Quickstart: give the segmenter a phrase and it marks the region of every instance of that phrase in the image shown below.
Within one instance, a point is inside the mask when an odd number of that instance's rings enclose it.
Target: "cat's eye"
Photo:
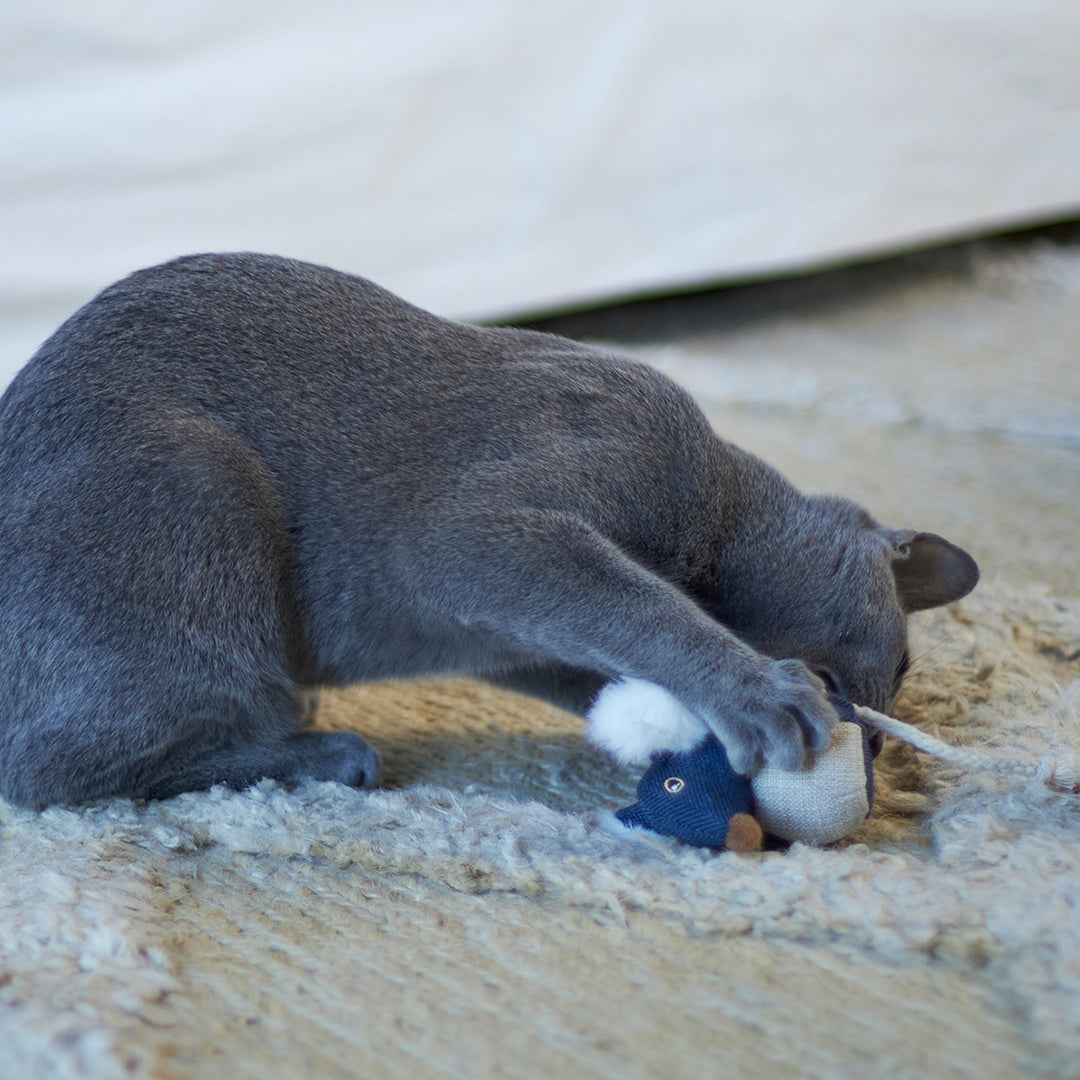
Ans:
[[[811,667],[812,672],[824,683],[828,693],[833,694],[844,695],[843,686],[838,676],[828,668],[820,667]]]

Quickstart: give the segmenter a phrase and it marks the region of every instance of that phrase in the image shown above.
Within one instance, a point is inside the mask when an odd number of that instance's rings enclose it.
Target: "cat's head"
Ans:
[[[933,533],[883,528],[856,504],[832,496],[807,498],[785,524],[742,554],[744,575],[738,574],[728,558],[714,597],[717,617],[761,652],[776,658],[799,658],[830,687],[857,702],[885,712],[890,707],[908,667],[907,616],[914,612],[947,604],[969,594],[980,578],[976,562],[967,552]]]

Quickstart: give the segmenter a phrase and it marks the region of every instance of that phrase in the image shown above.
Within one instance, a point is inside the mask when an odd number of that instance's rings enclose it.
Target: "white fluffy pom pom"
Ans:
[[[601,692],[588,713],[587,737],[591,743],[613,755],[620,763],[630,765],[648,765],[650,754],[656,751],[679,751],[693,749],[709,732],[707,726],[664,689],[647,681],[629,678],[608,684]]]

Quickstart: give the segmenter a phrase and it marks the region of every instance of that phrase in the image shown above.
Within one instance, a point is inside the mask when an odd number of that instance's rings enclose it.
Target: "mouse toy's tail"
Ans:
[[[1024,756],[969,748],[946,743],[925,731],[912,725],[864,706],[855,706],[855,712],[859,719],[870,728],[884,732],[938,759],[966,770],[998,774],[1004,777],[1041,780],[1053,790],[1080,794],[1080,754],[1066,750],[1042,757]]]

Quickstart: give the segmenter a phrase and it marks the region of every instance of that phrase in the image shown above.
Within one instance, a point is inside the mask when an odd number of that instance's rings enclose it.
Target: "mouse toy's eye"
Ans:
[[[665,779],[663,786],[664,790],[670,794],[677,794],[683,790],[685,786],[685,781],[680,777],[676,776],[672,776]]]

